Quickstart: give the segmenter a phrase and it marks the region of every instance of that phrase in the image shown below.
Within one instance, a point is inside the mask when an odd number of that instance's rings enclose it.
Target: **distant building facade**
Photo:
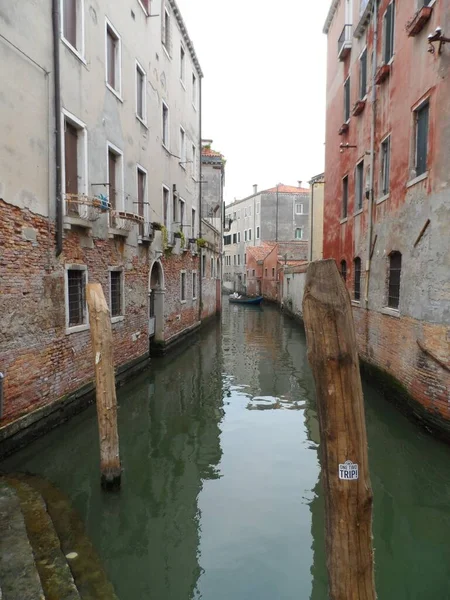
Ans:
[[[312,178],[310,182],[310,196],[309,227],[310,231],[309,252],[308,258],[310,261],[321,260],[323,257],[324,233],[323,235],[324,217],[324,193],[325,183],[324,174],[320,174]]]
[[[247,258],[247,249],[253,246],[258,246],[265,242],[297,242],[304,250],[304,258],[307,259],[307,249],[309,237],[309,212],[310,200],[309,189],[280,184],[273,188],[259,192],[255,185],[253,194],[246,198],[234,202],[226,206],[225,214],[223,283],[226,289],[241,291],[245,291],[247,278],[246,262]]]
[[[324,258],[335,258],[352,299],[359,351],[366,368],[372,370],[387,388],[395,389],[395,397],[404,409],[420,418],[427,426],[450,437],[449,399],[450,395],[450,287],[450,158],[448,133],[450,126],[450,48],[440,42],[441,36],[450,35],[450,1],[424,2],[395,2],[388,0],[332,0],[325,26],[328,42],[324,242]]]

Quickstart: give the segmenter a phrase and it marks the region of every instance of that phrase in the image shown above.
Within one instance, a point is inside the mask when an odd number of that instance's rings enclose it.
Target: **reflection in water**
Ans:
[[[5,462],[2,469],[26,470],[46,476],[68,494],[80,514],[121,600],[186,600],[193,599],[324,600],[327,596],[324,530],[324,506],[318,458],[319,435],[312,376],[307,363],[305,337],[301,328],[269,306],[259,310],[226,304],[221,324],[205,330],[184,349],[152,363],[150,370],[119,391],[119,426],[124,477],[120,494],[102,494],[99,483],[98,447],[95,411],[91,409]],[[410,424],[367,386],[365,390],[371,474],[375,497],[374,539],[378,595],[385,600],[450,599],[450,513],[448,509],[450,473],[449,448],[437,443]]]

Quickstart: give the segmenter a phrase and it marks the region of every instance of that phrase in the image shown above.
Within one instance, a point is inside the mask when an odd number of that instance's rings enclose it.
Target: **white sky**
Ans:
[[[278,182],[295,186],[300,179],[305,186],[310,178],[324,171],[326,54],[326,36],[321,32],[332,0],[177,0],[204,73],[203,86],[203,139],[213,139],[213,147],[224,154],[227,160],[225,198],[227,203],[251,194],[255,183],[262,189],[275,186]]]

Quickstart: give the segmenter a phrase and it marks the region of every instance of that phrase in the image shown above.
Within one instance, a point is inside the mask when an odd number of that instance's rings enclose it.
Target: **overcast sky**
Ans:
[[[326,37],[322,31],[331,0],[177,0],[204,73],[203,88],[203,138],[213,139],[213,148],[222,152],[227,160],[225,198],[227,202],[250,195],[256,182],[261,190],[281,183],[295,185],[299,179],[305,183],[324,170],[326,53]]]

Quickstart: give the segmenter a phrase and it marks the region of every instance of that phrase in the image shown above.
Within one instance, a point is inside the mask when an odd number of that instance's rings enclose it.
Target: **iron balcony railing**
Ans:
[[[341,59],[345,58],[345,57],[351,49],[352,45],[352,25],[346,24],[343,29],[338,41],[338,57]]]

